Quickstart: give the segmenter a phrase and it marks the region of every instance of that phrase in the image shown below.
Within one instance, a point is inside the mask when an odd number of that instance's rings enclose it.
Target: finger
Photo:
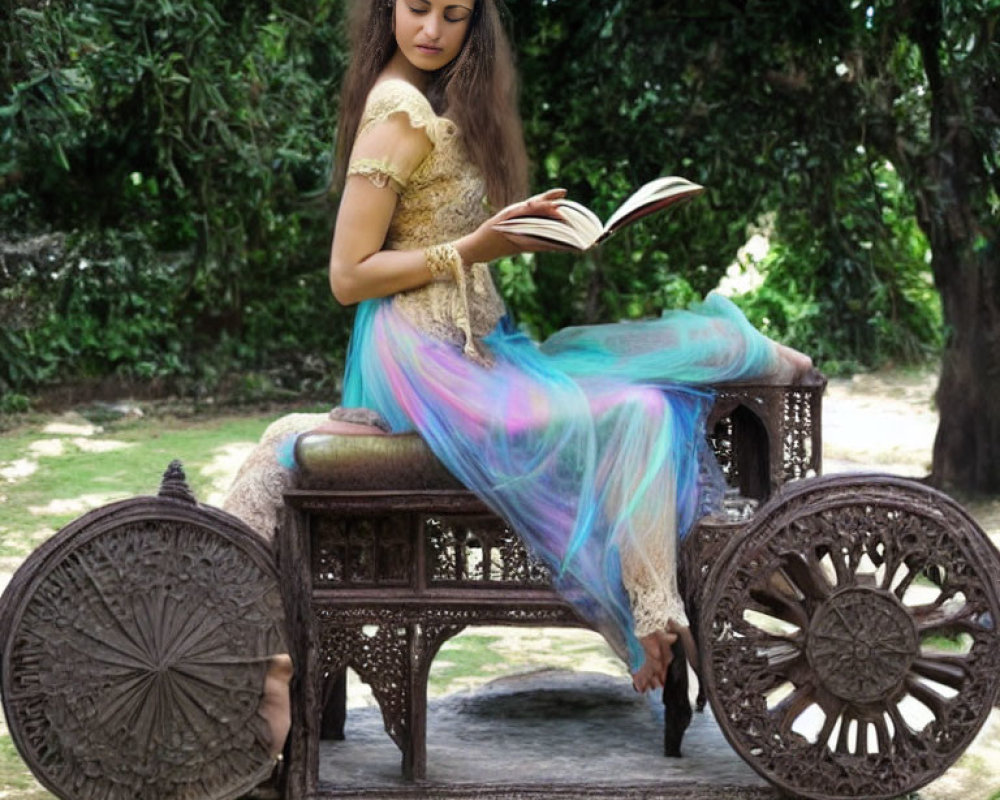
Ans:
[[[550,200],[559,199],[565,197],[567,193],[566,189],[562,188],[553,188],[541,193],[533,196],[528,199],[528,201],[545,200]]]
[[[562,219],[562,214],[558,205],[551,199],[532,199],[527,201],[523,204],[524,208],[523,214],[535,216],[545,216],[560,219]]]

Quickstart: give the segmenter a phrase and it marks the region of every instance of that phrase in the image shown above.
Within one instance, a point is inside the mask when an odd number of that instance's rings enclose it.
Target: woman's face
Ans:
[[[395,38],[399,50],[412,65],[423,71],[434,71],[442,68],[455,59],[461,51],[471,20],[475,0],[396,0],[394,15]]]

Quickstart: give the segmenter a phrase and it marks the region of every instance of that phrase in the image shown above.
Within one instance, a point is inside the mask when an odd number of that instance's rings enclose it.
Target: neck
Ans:
[[[383,76],[402,79],[412,84],[422,92],[426,93],[428,78],[427,74],[410,63],[398,48],[395,52],[382,72]]]

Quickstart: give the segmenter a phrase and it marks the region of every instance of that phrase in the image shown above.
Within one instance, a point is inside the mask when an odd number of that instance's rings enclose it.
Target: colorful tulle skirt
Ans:
[[[687,624],[676,586],[676,547],[695,521],[720,503],[725,486],[705,435],[705,422],[713,397],[701,386],[763,375],[776,369],[775,345],[755,330],[731,302],[713,293],[702,304],[650,320],[564,329],[539,346],[504,320],[483,342],[493,363],[488,367],[465,358],[461,348],[420,332],[390,300],[365,301],[358,307],[344,382],[343,405],[370,408],[380,413],[396,432],[416,430],[447,468],[515,529],[533,553],[550,567],[556,588],[592,626],[599,630],[635,671],[645,658],[637,637],[664,627],[668,619]]]

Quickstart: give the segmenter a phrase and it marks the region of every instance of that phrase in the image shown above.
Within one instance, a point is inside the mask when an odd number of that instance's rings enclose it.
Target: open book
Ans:
[[[537,216],[522,216],[510,218],[493,226],[497,231],[532,237],[581,250],[586,250],[600,243],[621,228],[643,217],[701,193],[705,188],[681,177],[671,176],[656,179],[644,185],[629,197],[604,224],[590,209],[577,202],[565,198],[555,201],[564,220]]]

